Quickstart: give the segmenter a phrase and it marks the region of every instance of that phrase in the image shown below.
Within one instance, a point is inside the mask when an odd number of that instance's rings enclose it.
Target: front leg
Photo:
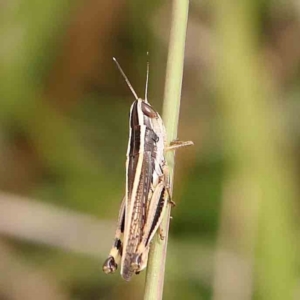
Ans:
[[[126,197],[124,196],[120,207],[119,214],[115,236],[114,243],[111,249],[108,257],[105,261],[103,265],[103,272],[107,274],[109,274],[115,272],[121,260],[123,244],[123,237],[125,221],[125,203]]]
[[[176,150],[180,148],[194,145],[195,144],[191,141],[183,141],[175,140],[171,142],[169,146],[165,147],[164,151],[166,151],[164,152],[172,151]]]

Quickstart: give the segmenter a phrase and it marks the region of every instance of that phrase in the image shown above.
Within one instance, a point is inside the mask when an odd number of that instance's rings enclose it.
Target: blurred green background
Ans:
[[[0,299],[63,299],[89,300],[104,299],[142,299],[145,271],[128,283],[122,280],[118,272],[111,276],[103,274],[101,268],[112,244],[119,205],[125,189],[125,164],[128,133],[128,114],[133,98],[111,58],[116,56],[139,96],[143,96],[146,72],[147,52],[150,51],[150,73],[149,102],[161,113],[170,26],[172,1],[103,0],[73,1],[46,1],[16,0],[0,2],[0,287]],[[298,1],[246,1],[242,3],[192,0],[190,5],[179,130],[179,139],[195,141],[194,147],[178,151],[176,158],[174,198],[177,205],[172,212],[165,281],[164,299],[241,299],[300,299],[298,244],[299,225],[297,221],[299,206],[300,88],[299,84],[300,48],[300,7]]]

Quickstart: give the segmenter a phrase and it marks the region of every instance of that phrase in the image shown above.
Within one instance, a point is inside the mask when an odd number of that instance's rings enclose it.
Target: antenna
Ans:
[[[148,88],[149,72],[149,52],[147,52],[147,59],[148,57],[147,64],[146,79],[145,94],[145,102],[148,103],[147,95],[148,93]]]
[[[138,100],[138,97],[135,91],[130,83],[129,79],[127,77],[119,64],[115,57],[113,57],[113,59],[122,75],[124,77],[125,81],[130,89],[136,100]]]

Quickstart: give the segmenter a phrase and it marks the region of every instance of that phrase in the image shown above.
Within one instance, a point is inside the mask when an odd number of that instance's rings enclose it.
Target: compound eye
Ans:
[[[155,110],[149,105],[143,102],[142,103],[141,105],[142,111],[147,117],[152,118],[156,118],[157,116],[157,114]]]

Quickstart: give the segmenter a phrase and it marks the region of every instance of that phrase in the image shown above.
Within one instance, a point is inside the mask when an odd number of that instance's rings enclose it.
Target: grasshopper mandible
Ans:
[[[127,151],[126,168],[126,193],[122,201],[120,209],[114,243],[108,257],[103,265],[103,271],[108,274],[116,271],[119,263],[121,263],[121,275],[125,280],[129,281],[134,274],[137,274],[147,266],[149,249],[151,241],[160,226],[167,204],[175,204],[171,199],[168,167],[165,158],[165,151],[175,150],[181,147],[193,145],[190,141],[184,142],[176,140],[167,146],[166,133],[162,119],[149,103],[147,97],[149,73],[149,63],[147,63],[147,69],[145,95],[145,99],[139,98],[133,88],[121,67],[115,58],[113,58],[118,68],[135,98],[130,110],[129,125],[129,138]],[[159,229],[161,238],[164,239],[160,229]]]

